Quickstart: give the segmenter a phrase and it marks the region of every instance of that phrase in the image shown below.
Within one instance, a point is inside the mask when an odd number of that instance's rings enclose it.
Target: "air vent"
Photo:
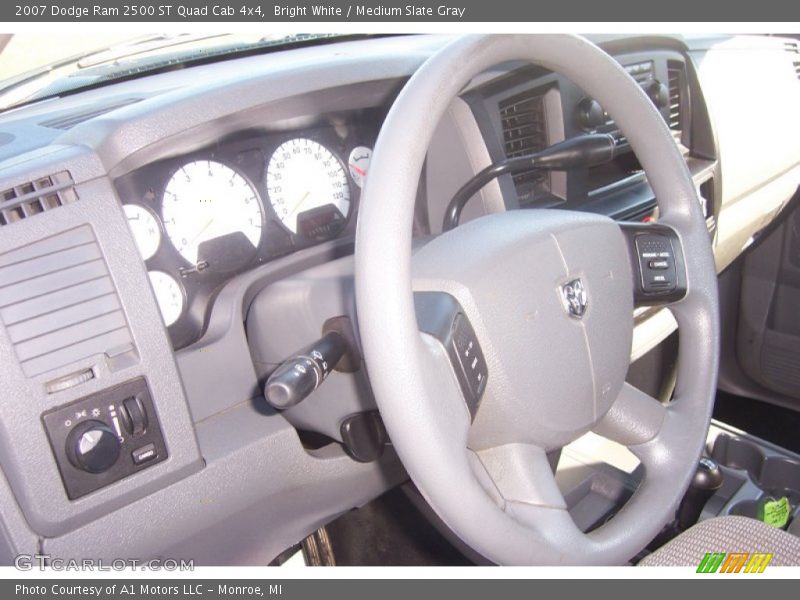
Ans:
[[[78,199],[70,172],[63,171],[58,173],[18,185],[0,192],[0,226],[8,225],[75,201]]]
[[[84,225],[0,255],[0,320],[4,325],[23,371],[27,377],[33,377],[99,354],[113,357],[134,349],[132,337],[115,288],[91,227]]]
[[[655,79],[654,69],[654,65],[653,61],[646,61],[644,62],[628,65],[624,67],[630,76],[641,86]]]
[[[525,155],[540,151],[548,146],[546,115],[544,101],[545,92],[540,90],[531,90],[499,102],[499,108],[502,126],[504,149],[507,159]],[[549,181],[547,173],[540,171],[530,171],[513,176],[519,197],[531,194],[537,186],[546,185]]]
[[[40,125],[53,129],[68,130],[81,123],[87,121],[116,109],[138,102],[139,98],[129,98],[82,110],[60,115],[46,121],[41,122]]]
[[[683,125],[683,108],[685,104],[686,76],[683,64],[675,61],[668,61],[668,68],[669,110],[668,125],[677,141],[681,141]]]
[[[636,82],[639,86],[643,87],[655,80],[655,69],[653,60],[650,60],[633,64],[624,65],[624,68],[627,72]],[[597,132],[610,134],[614,137],[618,146],[622,147],[628,145],[628,140],[622,133],[614,121],[607,115],[605,123],[595,128]]]

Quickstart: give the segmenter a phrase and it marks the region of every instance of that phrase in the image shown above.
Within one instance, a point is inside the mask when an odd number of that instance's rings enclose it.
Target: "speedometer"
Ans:
[[[203,242],[239,232],[245,236],[255,249],[260,244],[263,217],[262,210],[254,189],[243,176],[233,169],[219,162],[208,160],[186,163],[173,174],[165,188],[162,207],[164,225],[169,238],[179,253],[192,264],[197,264],[199,247]]]
[[[295,234],[302,233],[308,237],[317,235],[306,233],[320,230],[320,223],[344,223],[350,209],[350,191],[345,170],[341,162],[326,148],[317,142],[306,138],[296,138],[283,143],[275,150],[268,163],[266,175],[267,189],[273,209],[285,227]],[[304,221],[309,225],[303,228]]]

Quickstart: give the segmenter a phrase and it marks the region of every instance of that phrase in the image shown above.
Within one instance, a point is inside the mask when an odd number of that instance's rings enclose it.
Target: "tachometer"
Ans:
[[[255,248],[259,245],[262,231],[263,213],[255,191],[245,178],[232,168],[215,161],[203,160],[186,163],[172,175],[164,191],[162,210],[165,228],[169,238],[182,256],[193,265],[198,263],[198,251],[200,243],[240,231]]]
[[[271,203],[279,219],[293,233],[303,232],[300,227],[306,212],[313,222],[307,231],[316,231],[320,228],[316,223],[322,211],[334,217],[331,222],[343,223],[350,210],[350,191],[345,170],[340,161],[326,148],[317,142],[306,138],[296,138],[283,143],[275,150],[267,166],[266,181]]]

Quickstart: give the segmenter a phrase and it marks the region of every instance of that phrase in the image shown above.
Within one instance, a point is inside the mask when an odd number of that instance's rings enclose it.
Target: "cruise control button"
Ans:
[[[670,240],[667,236],[657,233],[644,233],[637,236],[635,241],[638,258],[641,279],[642,291],[646,294],[662,294],[674,290],[677,284],[677,274],[672,245]]]
[[[139,465],[154,459],[157,457],[157,453],[155,444],[151,443],[132,451],[132,458],[135,465]]]

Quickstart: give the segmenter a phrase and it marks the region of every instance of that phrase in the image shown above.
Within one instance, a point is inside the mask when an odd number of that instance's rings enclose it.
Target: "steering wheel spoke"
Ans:
[[[593,429],[595,433],[626,446],[632,446],[646,443],[655,438],[661,429],[668,410],[665,406],[655,399],[629,384],[625,383],[615,401],[609,410]]]
[[[491,496],[493,491],[500,497],[506,510],[517,505],[528,505],[546,508],[566,510],[566,502],[556,484],[545,450],[533,444],[519,443],[510,443],[480,450],[474,452],[478,462],[491,479],[494,489],[489,492]]]
[[[675,229],[662,223],[621,223],[620,227],[626,239],[632,271],[635,307],[669,304],[680,300],[686,295],[687,289],[686,267],[680,238]]]
[[[568,511],[567,502],[558,487],[545,450],[533,444],[519,443],[510,443],[474,452],[473,469],[490,496],[508,517],[534,531],[539,540],[553,550],[558,562],[563,564],[573,561],[577,557],[570,557],[570,549],[592,546],[593,542],[577,525]]]

